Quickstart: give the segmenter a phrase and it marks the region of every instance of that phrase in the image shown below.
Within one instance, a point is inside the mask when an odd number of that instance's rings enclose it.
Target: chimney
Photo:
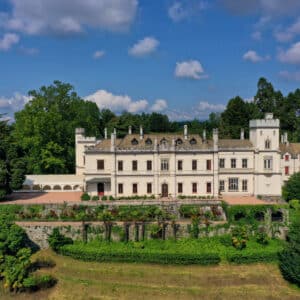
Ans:
[[[187,139],[188,137],[188,126],[186,125],[184,125],[184,139],[188,140]]]
[[[214,151],[217,151],[218,149],[218,130],[219,129],[215,128],[213,130],[213,145]]]
[[[288,139],[288,134],[286,131],[284,134],[284,143],[288,145],[289,144]]]
[[[140,138],[142,141],[143,137],[143,128],[141,124],[140,126]]]
[[[245,129],[241,128],[240,137],[241,140],[244,140],[244,130]]]
[[[158,142],[157,138],[155,138],[154,143],[154,151],[157,151],[158,149]]]
[[[128,129],[128,134],[131,135],[132,133],[132,126],[129,126]]]
[[[172,143],[171,150],[173,150],[174,152],[176,144],[175,138],[172,138]]]
[[[115,151],[115,135],[113,132],[111,135],[111,151]]]
[[[104,128],[104,138],[107,139],[107,128]]]
[[[206,130],[204,128],[203,133],[203,142],[206,142]]]

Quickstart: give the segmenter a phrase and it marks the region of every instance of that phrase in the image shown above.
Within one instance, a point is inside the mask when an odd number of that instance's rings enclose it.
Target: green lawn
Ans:
[[[221,299],[252,299],[300,299],[300,290],[291,286],[283,280],[276,264],[264,264],[236,265],[222,264],[218,266],[178,266],[147,264],[121,263],[104,263],[84,262],[55,254],[49,250],[39,252],[35,256],[51,257],[56,263],[56,268],[42,271],[53,274],[58,280],[58,284],[50,290],[33,294],[7,295],[0,291],[0,299],[11,300],[38,300],[43,299],[60,300],[69,299],[73,300],[106,299]]]

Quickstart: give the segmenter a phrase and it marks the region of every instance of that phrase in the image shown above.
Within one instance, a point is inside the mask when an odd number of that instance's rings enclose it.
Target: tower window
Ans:
[[[265,142],[265,149],[270,149],[271,147],[271,142],[268,138]]]

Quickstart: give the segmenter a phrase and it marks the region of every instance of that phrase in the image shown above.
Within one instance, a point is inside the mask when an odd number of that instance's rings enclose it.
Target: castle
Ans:
[[[219,139],[218,129],[214,129],[212,140],[207,139],[205,130],[202,135],[189,133],[186,124],[182,134],[165,133],[153,134],[144,134],[141,126],[139,134],[133,133],[130,126],[126,136],[121,139],[117,139],[115,130],[108,139],[106,128],[104,139],[98,140],[93,137],[85,137],[85,130],[81,128],[76,128],[76,175],[28,175],[24,185],[31,190],[36,186],[43,190],[83,190],[92,195],[120,197],[139,195],[176,198],[180,195],[193,196],[218,196],[219,194],[242,195],[280,196],[282,186],[292,173],[300,172],[300,143],[288,143],[287,133],[279,137],[280,121],[274,118],[272,113],[267,113],[264,119],[251,120],[249,124],[250,133],[249,139],[244,139],[244,130],[241,129],[240,139]]]

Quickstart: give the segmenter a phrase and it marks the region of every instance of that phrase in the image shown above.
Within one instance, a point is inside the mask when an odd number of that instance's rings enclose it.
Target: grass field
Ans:
[[[42,271],[53,274],[58,280],[58,284],[53,289],[32,294],[9,295],[5,294],[0,289],[0,299],[11,300],[44,300],[48,299],[59,300],[70,299],[74,300],[105,299],[220,299],[249,299],[253,300],[260,299],[300,299],[300,290],[287,284],[282,278],[277,266],[273,264],[235,265],[224,264],[219,266],[178,266],[118,263],[98,263],[78,261],[71,258],[57,255],[49,250],[39,252],[35,256],[51,257],[57,264],[55,268]]]

